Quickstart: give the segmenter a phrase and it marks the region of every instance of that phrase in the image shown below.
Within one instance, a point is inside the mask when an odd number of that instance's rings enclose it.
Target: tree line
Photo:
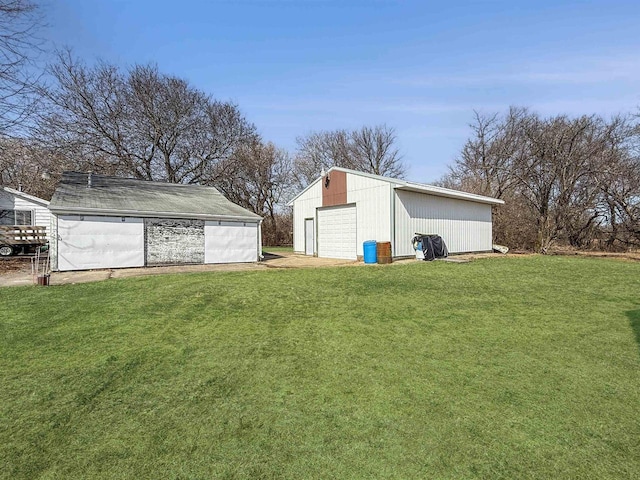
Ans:
[[[406,165],[398,148],[395,130],[387,125],[313,132],[298,138],[293,154],[264,139],[236,104],[213,97],[178,76],[165,74],[152,64],[138,64],[126,69],[106,62],[87,63],[67,50],[58,51],[46,67],[39,67],[35,59],[43,49],[36,35],[41,22],[36,4],[28,0],[0,0],[0,185],[21,186],[26,192],[49,199],[63,170],[74,170],[168,182],[214,186],[232,201],[264,217],[264,245],[291,244],[291,213],[284,203],[326,169],[337,166],[398,178],[406,176]],[[563,115],[544,118],[525,108],[513,108],[504,114],[475,115],[470,137],[445,177],[438,183],[450,187],[503,199],[507,203],[494,211],[494,234],[496,241],[511,247],[545,252],[558,243],[581,248],[637,248],[640,244],[640,136],[637,117],[621,115],[608,120],[596,115],[575,118]]]
[[[640,130],[636,116],[620,115],[608,119],[595,115],[572,118],[562,114],[545,118],[525,108],[512,107],[506,114],[476,115],[471,135],[442,183],[447,186],[504,199],[506,203],[494,212],[494,235],[497,242],[516,248],[546,252],[554,245],[567,245],[577,248],[626,249],[640,247]]]

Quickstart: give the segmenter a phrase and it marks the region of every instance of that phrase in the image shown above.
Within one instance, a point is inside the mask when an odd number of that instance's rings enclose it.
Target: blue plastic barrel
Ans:
[[[377,263],[377,242],[374,240],[368,240],[363,243],[363,255],[365,264],[373,264]]]

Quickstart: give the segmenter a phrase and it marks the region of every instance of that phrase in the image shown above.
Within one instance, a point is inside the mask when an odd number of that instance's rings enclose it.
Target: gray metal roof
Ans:
[[[146,217],[234,219],[259,220],[260,216],[231,202],[215,188],[206,186],[174,184],[75,172],[64,172],[61,180],[50,202],[49,209],[55,213],[65,213],[95,215],[137,216]]]

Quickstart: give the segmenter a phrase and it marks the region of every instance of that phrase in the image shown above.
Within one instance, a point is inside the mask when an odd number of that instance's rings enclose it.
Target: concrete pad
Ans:
[[[127,278],[143,276],[183,273],[195,273],[215,271],[236,271],[253,270],[266,268],[264,265],[255,263],[246,263],[244,264],[202,265],[180,265],[149,267],[114,269],[84,271],[62,272],[52,272],[50,284],[53,285],[83,283],[107,280],[111,278]]]
[[[263,263],[269,268],[312,268],[323,267],[342,266],[362,264],[362,262],[351,260],[335,259],[321,258],[299,254],[291,253],[284,253],[267,257]]]
[[[127,278],[141,276],[165,274],[186,273],[198,273],[216,271],[241,271],[263,269],[267,267],[260,263],[236,263],[234,264],[217,264],[195,265],[180,265],[134,268],[116,269],[112,270],[111,278]]]
[[[111,270],[92,270],[88,271],[60,272],[51,272],[50,285],[61,285],[68,284],[87,283],[106,280],[110,278],[111,274]]]
[[[32,275],[28,272],[21,272],[17,273],[9,273],[0,275],[0,287],[21,286],[30,285],[34,285],[34,280]]]
[[[472,260],[468,259],[467,259],[452,257],[448,257],[446,258],[435,259],[438,261],[441,261],[451,263],[468,263]]]
[[[268,254],[263,262],[255,263],[165,266],[65,272],[51,272],[50,285],[57,285],[83,283],[102,281],[112,278],[125,278],[152,275],[187,273],[216,272],[262,270],[269,268],[281,269],[300,268],[316,268],[346,266],[354,266],[383,268],[390,266],[418,262],[415,258],[399,259],[388,265],[366,264],[360,261],[321,258],[286,252],[288,253]],[[25,263],[21,270],[13,271],[0,275],[0,286],[18,286],[31,285],[35,283],[30,271],[30,263]],[[502,254],[485,253],[481,254],[455,255],[446,260],[454,263],[464,263],[480,258],[502,257]]]

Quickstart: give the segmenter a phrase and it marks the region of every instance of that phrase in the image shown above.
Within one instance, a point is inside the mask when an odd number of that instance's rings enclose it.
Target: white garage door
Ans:
[[[356,206],[343,206],[341,207],[333,207],[318,210],[318,256],[326,258],[352,259],[356,259],[357,238],[356,235]]]
[[[205,263],[225,263],[256,262],[258,259],[258,224],[245,222],[213,221],[205,221]]]
[[[62,271],[144,266],[144,227],[142,218],[63,215],[58,217],[58,269]]]

